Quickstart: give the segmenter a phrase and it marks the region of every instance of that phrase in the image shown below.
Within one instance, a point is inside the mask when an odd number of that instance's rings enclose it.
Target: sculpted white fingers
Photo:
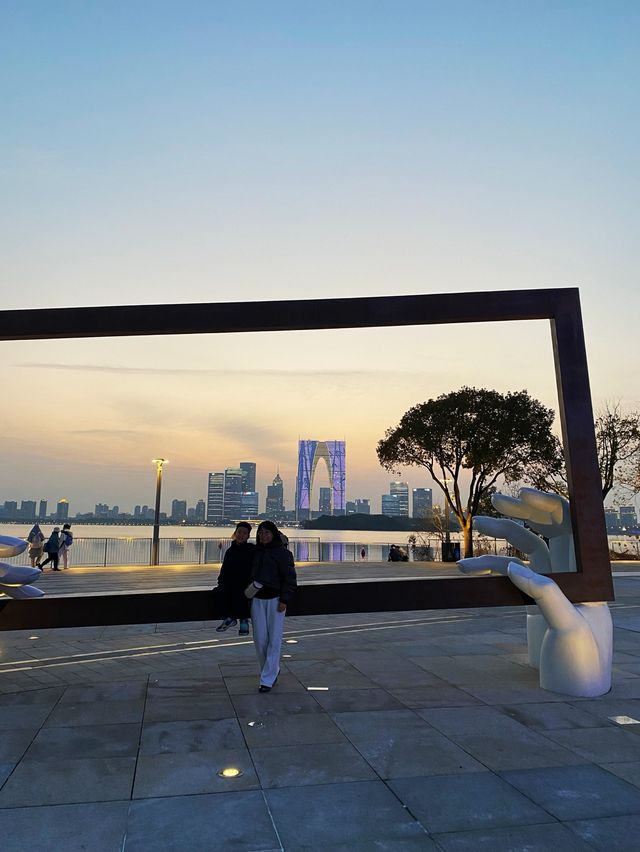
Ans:
[[[491,574],[506,575],[522,591],[534,600],[536,605],[527,606],[527,639],[529,664],[540,669],[540,684],[542,688],[574,696],[593,697],[609,692],[611,685],[612,651],[612,623],[608,605],[604,602],[575,605],[568,600],[554,580],[542,574],[575,571],[576,567],[569,502],[559,495],[522,488],[517,498],[497,494],[492,496],[492,503],[501,513],[528,523],[530,530],[508,518],[477,517],[473,526],[483,534],[504,539],[529,557],[529,566],[520,560],[491,555],[461,560],[458,564],[463,573],[477,576]]]
[[[572,605],[551,578],[538,575],[525,566],[512,562],[508,568],[509,577],[516,586],[535,600],[548,626],[542,639],[540,650],[540,686],[545,689],[578,697],[593,697],[604,694],[611,689],[612,645],[613,630],[610,611],[606,603]]]
[[[13,565],[9,563],[0,562],[0,596],[5,595],[15,599],[39,598],[45,595],[43,591],[30,585],[39,578],[42,572],[39,568]],[[0,557],[9,558],[20,555],[28,548],[28,542],[11,536],[0,536]]]

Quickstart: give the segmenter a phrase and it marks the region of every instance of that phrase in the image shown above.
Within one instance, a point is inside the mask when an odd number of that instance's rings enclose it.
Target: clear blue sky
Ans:
[[[640,3],[634,2],[224,2],[7,2],[0,5],[0,96],[3,107],[0,172],[0,282],[5,307],[229,300],[459,291],[579,285],[582,295],[595,403],[616,397],[638,406],[638,171]],[[398,405],[366,411],[374,432],[395,423],[410,403],[468,382],[481,347],[492,365],[483,383],[501,390],[530,386],[542,397],[554,395],[547,354],[543,355],[546,389],[537,375],[524,381],[503,351],[538,346],[536,335],[468,337],[461,327],[437,336],[363,350],[355,343],[337,357],[327,357],[327,346],[305,345],[305,364],[284,345],[273,343],[278,368],[316,370],[327,400],[337,378],[326,373],[362,360],[370,370],[397,369],[401,389],[420,360],[434,360],[449,384],[430,383],[398,396]],[[3,384],[29,383],[72,382],[68,374],[55,375],[56,364],[107,364],[115,369],[144,356],[131,343],[122,349],[51,347],[11,349],[3,361]],[[52,443],[58,456],[80,439],[70,422],[40,424],[13,419],[4,446],[8,464],[19,442],[25,455]],[[258,375],[266,348],[263,340],[243,345],[247,363],[234,365]],[[355,453],[356,427],[336,418],[318,438],[349,436]],[[184,342],[177,358],[186,365],[203,361],[201,351]],[[203,471],[238,462],[211,450]],[[99,386],[104,398],[117,393],[105,378]],[[373,494],[388,477],[376,473]],[[298,437],[279,431],[283,446]],[[143,452],[132,437],[131,458]],[[49,363],[41,374],[29,363]],[[382,397],[394,394],[391,378]]]

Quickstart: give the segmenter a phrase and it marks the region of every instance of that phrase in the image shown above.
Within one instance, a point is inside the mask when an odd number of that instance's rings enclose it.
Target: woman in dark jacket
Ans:
[[[264,521],[259,525],[257,533],[257,544],[252,569],[252,583],[247,591],[251,598],[251,613],[254,643],[260,667],[260,692],[269,692],[277,680],[280,668],[280,654],[286,609],[295,591],[297,584],[296,574],[292,554],[285,548],[280,532],[272,521]]]
[[[58,566],[59,556],[59,550],[61,545],[60,538],[60,528],[56,525],[48,540],[44,546],[44,550],[47,554],[47,558],[36,566],[42,568],[49,562],[52,562],[53,570],[58,571],[60,570]]]
[[[239,635],[245,636],[249,634],[249,624],[250,604],[245,595],[245,590],[251,580],[253,558],[256,550],[255,545],[248,542],[251,527],[249,523],[243,521],[238,523],[234,532],[232,544],[226,552],[218,578],[217,593],[225,617],[220,625],[215,630],[222,633],[240,621]]]

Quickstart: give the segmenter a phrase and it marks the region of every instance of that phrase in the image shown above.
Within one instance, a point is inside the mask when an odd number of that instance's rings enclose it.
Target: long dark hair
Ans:
[[[256,533],[257,542],[260,546],[260,540],[259,535],[261,529],[265,529],[269,530],[272,534],[274,543],[283,546],[282,536],[276,525],[272,521],[266,520],[260,523],[257,529],[257,535]]]

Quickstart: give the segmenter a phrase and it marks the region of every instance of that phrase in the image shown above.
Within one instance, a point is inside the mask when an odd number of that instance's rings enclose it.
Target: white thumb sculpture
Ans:
[[[552,579],[538,574],[576,570],[575,557],[568,501],[559,495],[526,488],[520,490],[518,499],[496,494],[491,501],[498,511],[527,522],[530,527],[549,539],[549,547],[541,537],[511,520],[504,518],[477,517],[474,522],[475,528],[484,534],[502,538],[530,557],[529,567],[517,559],[498,556],[484,556],[460,560],[458,564],[463,573],[472,575],[497,574],[508,576],[515,585],[536,601],[537,607],[527,607],[527,632],[529,659],[531,665],[540,669],[540,687],[551,691],[582,697],[593,697],[604,694],[611,689],[612,648],[612,620],[607,602],[572,604]]]
[[[15,599],[29,599],[42,597],[45,592],[31,585],[43,572],[37,568],[16,566],[0,561],[0,597],[6,595]],[[27,542],[18,538],[7,536],[0,536],[0,558],[8,558],[20,555],[28,546]]]

